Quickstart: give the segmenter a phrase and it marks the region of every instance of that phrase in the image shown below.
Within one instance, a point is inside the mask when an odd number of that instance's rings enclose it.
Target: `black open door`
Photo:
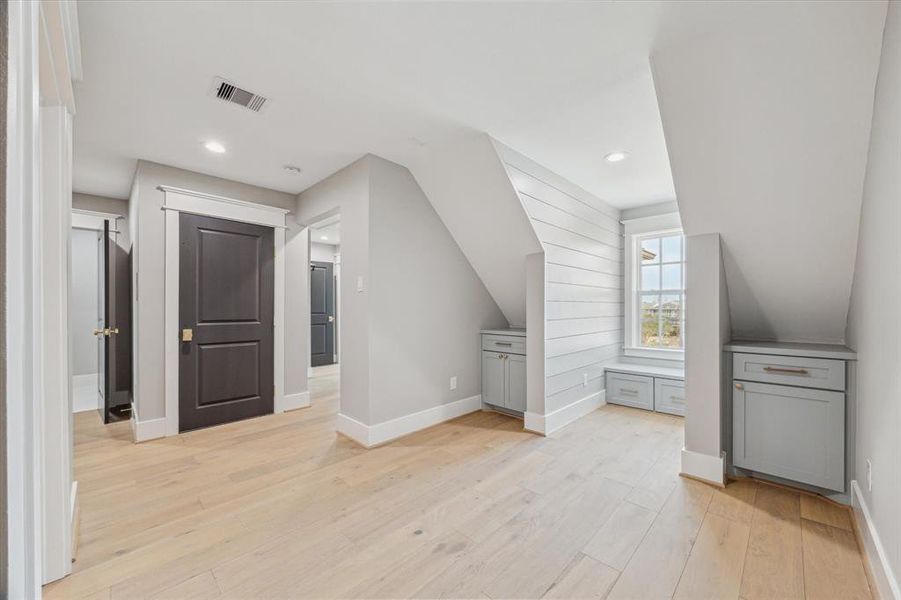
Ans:
[[[334,364],[335,360],[335,309],[333,263],[311,261],[310,287],[311,293],[311,335],[310,339],[311,355],[311,366],[318,366]]]
[[[102,379],[104,407],[103,414],[104,423],[108,423],[115,418],[127,416],[130,409],[131,395],[131,351],[130,318],[131,301],[130,286],[131,280],[129,254],[116,243],[115,230],[111,230],[108,219],[104,224],[103,247],[103,278],[104,348],[101,375]]]

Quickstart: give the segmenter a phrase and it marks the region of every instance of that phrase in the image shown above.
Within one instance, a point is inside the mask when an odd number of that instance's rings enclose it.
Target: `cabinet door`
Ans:
[[[684,384],[682,381],[659,378],[655,378],[655,391],[654,398],[656,411],[675,415],[684,416],[685,410]]]
[[[736,466],[838,491],[844,491],[844,445],[845,395],[840,392],[749,382],[735,382],[733,388],[733,461]]]
[[[503,354],[495,352],[482,351],[482,401],[485,403],[503,407],[505,400],[505,360],[502,358]]]
[[[506,401],[504,406],[509,409],[524,413],[526,410],[526,357],[522,355],[509,354],[506,359]]]

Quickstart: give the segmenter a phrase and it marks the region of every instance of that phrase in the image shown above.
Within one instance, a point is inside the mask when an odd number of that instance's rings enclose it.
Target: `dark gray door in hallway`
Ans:
[[[311,366],[318,366],[331,364],[335,363],[335,299],[333,263],[312,261],[311,265],[310,284],[311,294]]]
[[[274,238],[273,230],[267,227],[183,213],[180,217],[180,260],[179,293],[180,300],[179,429],[185,431],[272,413],[274,398],[274,374],[273,370]]]

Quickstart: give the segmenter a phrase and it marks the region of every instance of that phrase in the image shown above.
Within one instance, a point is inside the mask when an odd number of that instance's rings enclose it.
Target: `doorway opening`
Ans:
[[[339,317],[341,264],[340,256],[341,240],[340,215],[334,215],[310,227],[310,292],[311,296],[310,309],[310,360],[311,376],[336,375],[340,361],[340,333],[341,321]]]
[[[72,214],[69,319],[70,334],[72,342],[73,412],[97,411],[104,424],[129,418],[131,413],[131,372],[132,366],[130,249],[124,248],[120,242],[119,222],[122,215],[73,210]]]

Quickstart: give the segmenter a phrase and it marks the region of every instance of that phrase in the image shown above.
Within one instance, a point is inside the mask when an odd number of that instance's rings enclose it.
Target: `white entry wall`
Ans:
[[[85,229],[73,229],[71,235],[70,314],[69,328],[72,347],[73,412],[81,412],[98,408],[99,397],[98,393],[99,361],[97,337],[91,332],[98,326],[97,319],[100,308],[100,260],[99,247],[101,234],[97,231]]]

